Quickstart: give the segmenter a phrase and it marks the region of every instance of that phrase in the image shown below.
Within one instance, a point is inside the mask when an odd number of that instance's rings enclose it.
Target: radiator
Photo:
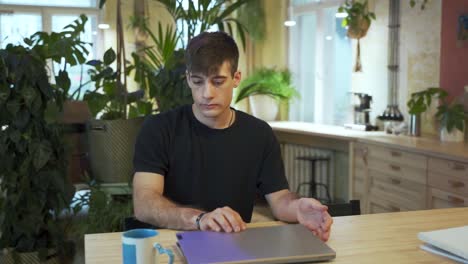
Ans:
[[[333,200],[334,196],[334,170],[333,172],[334,164],[334,158],[333,151],[320,149],[307,146],[287,143],[281,143],[281,150],[287,179],[289,183],[291,191],[296,192],[303,197],[309,197],[309,185],[301,185],[301,187],[298,191],[299,184],[311,181],[311,162],[301,160],[297,160],[297,158],[302,156],[320,158],[330,158],[329,162],[320,161],[316,163],[315,172],[316,183],[325,184],[328,188],[330,196]],[[327,198],[326,192],[323,187],[317,187],[317,197],[313,197],[321,200]]]

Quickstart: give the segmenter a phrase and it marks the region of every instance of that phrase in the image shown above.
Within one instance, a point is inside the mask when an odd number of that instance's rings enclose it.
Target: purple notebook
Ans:
[[[335,258],[335,252],[303,226],[296,224],[269,227],[255,228],[251,228],[239,233],[221,233],[206,231],[193,231],[177,233],[178,245],[186,259],[188,264],[215,263],[293,263],[327,260]]]

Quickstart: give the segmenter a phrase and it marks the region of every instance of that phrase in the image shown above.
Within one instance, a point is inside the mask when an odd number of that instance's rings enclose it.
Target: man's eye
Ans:
[[[198,85],[200,85],[204,82],[200,81],[193,81],[193,84]]]
[[[223,84],[223,81],[215,81],[213,82],[215,86],[219,86]]]

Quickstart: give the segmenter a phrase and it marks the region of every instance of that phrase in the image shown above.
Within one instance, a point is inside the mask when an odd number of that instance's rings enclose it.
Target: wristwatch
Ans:
[[[200,223],[200,222],[202,218],[206,213],[207,212],[202,212],[204,213],[201,213],[197,216],[196,221],[196,225],[198,230],[201,230]]]

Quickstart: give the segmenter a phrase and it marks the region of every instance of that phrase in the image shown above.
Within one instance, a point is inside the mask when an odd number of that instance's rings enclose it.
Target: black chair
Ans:
[[[151,229],[157,229],[159,228],[155,226],[138,220],[133,216],[132,217],[128,217],[124,218],[123,225],[123,230],[126,231],[134,229],[144,228]]]
[[[325,204],[328,206],[328,210],[329,214],[333,217],[340,216],[359,215],[361,214],[360,205],[360,200],[350,200],[349,203]]]

